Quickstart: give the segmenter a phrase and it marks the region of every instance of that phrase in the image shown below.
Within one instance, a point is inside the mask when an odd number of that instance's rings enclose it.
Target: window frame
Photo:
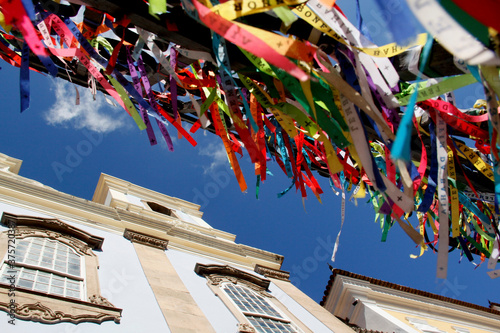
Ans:
[[[266,300],[274,310],[282,316],[281,318],[255,313],[249,313],[250,316],[265,318],[274,320],[289,325],[298,333],[313,332],[308,328],[297,318],[277,299],[272,295],[268,289],[271,281],[269,280],[235,268],[228,265],[206,265],[197,263],[195,267],[195,272],[199,275],[206,277],[208,286],[212,291],[225,305],[235,317],[239,323],[239,333],[254,333],[256,330],[244,312],[240,309],[222,287],[228,284],[240,285]]]
[[[80,300],[87,300],[87,290],[86,286],[87,282],[85,264],[86,261],[85,256],[80,253],[73,247],[59,240],[52,239],[49,237],[29,236],[16,239],[21,241],[30,240],[29,247],[25,252],[29,255],[32,250],[35,239],[42,239],[44,244],[43,245],[37,260],[39,264],[33,264],[24,262],[20,262],[16,254],[16,259],[13,266],[17,267],[24,272],[27,269],[32,271],[37,277],[33,280],[33,284],[31,288],[25,286],[21,287],[35,291],[44,292],[50,295],[58,295],[64,297],[72,298]],[[79,260],[79,265],[80,271],[79,276],[69,273],[69,269],[69,268],[66,269],[68,272],[63,272],[55,269],[55,263],[53,268],[44,267],[41,264],[43,257],[41,251],[49,241],[56,244],[54,254],[57,255],[60,248],[62,246],[77,255]],[[79,288],[79,296],[78,298],[66,295],[67,285],[63,286],[63,295],[35,289],[35,282],[39,274],[38,272],[41,272],[51,274],[50,280],[47,285],[49,290],[51,289],[54,276],[61,278],[66,278],[78,282]],[[7,253],[0,265],[0,276],[9,269]],[[18,284],[22,274],[17,273],[20,275],[16,275],[16,284]],[[19,242],[16,247],[20,245]]]
[[[270,302],[271,296],[264,292],[257,292],[245,284],[240,281],[239,283],[235,283],[228,281],[220,284],[219,287],[220,289],[230,301],[234,308],[238,309],[245,317],[245,318],[255,330],[255,326],[250,321],[249,317],[267,319],[277,323],[282,324],[289,326],[293,329],[298,333],[301,332],[291,320],[287,318],[285,314],[281,313],[279,309]],[[226,286],[232,286],[241,288],[251,295],[262,298],[266,305],[276,312],[279,316],[279,317],[271,314],[248,311],[242,309],[225,290]]]
[[[106,299],[100,295],[100,291],[98,271],[99,265],[97,255],[92,251],[101,250],[104,238],[96,236],[58,220],[31,216],[19,215],[3,212],[0,222],[3,226],[13,227],[0,233],[0,265],[4,266],[4,259],[8,253],[12,256],[11,250],[7,251],[9,237],[12,233],[11,229],[15,231],[15,239],[14,250],[20,240],[32,237],[37,237],[59,242],[76,252],[80,257],[80,272],[83,283],[83,293],[79,299],[20,287],[15,287],[16,319],[42,322],[48,324],[53,324],[61,322],[70,322],[76,324],[83,322],[101,323],[105,321],[112,320],[119,324],[121,316],[122,309],[117,308]],[[12,299],[9,295],[10,284],[0,283],[0,311],[9,312],[9,304]],[[15,266],[38,270],[39,266],[15,262]],[[58,270],[47,270],[60,276],[72,276],[69,274],[62,275]]]

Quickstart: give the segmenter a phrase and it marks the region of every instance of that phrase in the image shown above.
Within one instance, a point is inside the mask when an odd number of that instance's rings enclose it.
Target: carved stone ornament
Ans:
[[[91,248],[86,244],[82,242],[73,240],[71,240],[68,245],[69,245],[77,251],[83,254],[91,254],[92,252]]]
[[[123,234],[124,237],[132,242],[134,242],[154,247],[163,250],[167,250],[168,240],[158,238],[147,235],[133,231],[129,229],[125,229],[124,236]]]
[[[18,228],[16,231],[16,239],[21,239],[26,237],[29,236],[35,235],[37,233],[33,230],[23,229]]]
[[[61,237],[61,234],[57,232],[55,232],[48,230],[46,230],[44,231],[47,236],[48,237],[52,239],[57,239]]]
[[[250,324],[246,323],[239,323],[238,326],[238,332],[241,333],[253,333],[257,332],[255,330]]]
[[[195,267],[195,272],[200,275],[205,276],[209,276],[214,275],[224,277],[231,277],[251,283],[261,288],[262,289],[267,290],[270,284],[270,280],[262,278],[253,274],[240,270],[228,265],[208,265],[197,263]]]
[[[256,264],[254,271],[257,273],[262,275],[266,277],[273,278],[285,281],[289,281],[290,273],[285,271],[270,268]]]
[[[239,279],[234,277],[226,276],[222,276],[214,274],[210,275],[206,275],[206,277],[210,284],[218,286],[219,285],[222,283],[226,282],[230,282],[236,284],[239,282]],[[264,288],[258,287],[261,290]]]
[[[93,295],[89,297],[89,301],[94,304],[102,305],[112,307],[114,307],[115,306],[111,303],[104,297],[100,295]]]
[[[70,322],[76,324],[83,322],[91,322],[100,324],[101,322],[112,320],[119,324],[120,320],[120,316],[119,313],[114,315],[110,313],[101,312],[97,312],[85,314],[74,315],[61,311],[53,310],[40,302],[38,302],[31,304],[16,304],[15,317],[18,319],[44,323],[45,324],[54,324],[62,322]],[[0,302],[0,309],[9,313],[9,304]]]
[[[94,255],[91,248],[84,242],[72,237],[56,232],[36,228],[21,226],[16,229],[16,239],[23,239],[29,237],[36,237],[47,238],[51,239],[56,240],[74,249],[78,253],[82,255]]]
[[[203,275],[211,285],[219,286],[224,283],[241,284],[251,289],[263,297],[274,297],[267,292],[271,280],[264,279],[254,275],[227,265],[206,265],[197,263],[195,267],[195,272],[200,275]]]

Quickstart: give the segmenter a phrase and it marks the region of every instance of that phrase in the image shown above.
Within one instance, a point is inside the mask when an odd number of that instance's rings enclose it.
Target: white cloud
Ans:
[[[74,86],[69,82],[59,79],[54,80],[52,89],[55,93],[55,102],[44,115],[47,122],[51,125],[58,125],[72,127],[78,129],[88,129],[96,132],[105,133],[127,126],[128,122],[126,118],[130,116],[119,106],[114,107],[107,103],[101,92],[97,92],[95,101],[89,89],[85,87],[77,86],[80,97],[80,104],[75,106],[76,96],[76,92]]]
[[[203,166],[205,174],[212,172],[220,167],[226,167],[230,165],[228,160],[226,151],[222,142],[215,143],[211,142],[203,148],[200,147],[199,155],[206,156],[210,157],[212,161],[208,166]]]

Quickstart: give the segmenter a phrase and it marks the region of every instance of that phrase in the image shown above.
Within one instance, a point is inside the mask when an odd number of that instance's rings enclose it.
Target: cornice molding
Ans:
[[[81,229],[74,227],[56,219],[45,218],[11,214],[13,213],[4,212],[1,219],[1,223],[5,226],[23,226],[35,230],[41,230],[46,233],[46,236],[53,238],[60,237],[61,234],[72,237],[88,245],[92,250],[101,250],[104,238],[93,235]],[[75,244],[85,252],[88,252],[81,245]]]
[[[140,233],[129,229],[125,229],[123,236],[127,239],[133,242],[149,246],[163,250],[167,250],[168,241],[169,240],[157,238],[152,236]]]
[[[22,194],[22,196],[13,195],[9,194],[9,197],[17,199],[27,203],[32,204],[36,201],[31,198],[32,197],[38,200],[48,201],[66,207],[70,207],[73,209],[77,209],[92,214],[116,220],[118,219],[117,213],[113,208],[94,202],[70,195],[56,190],[47,186],[36,185],[22,180],[20,176],[15,178],[5,177],[0,173],[0,189],[4,188],[11,191]],[[63,209],[59,206],[56,210],[67,212],[67,209]]]
[[[290,273],[282,270],[274,269],[264,266],[257,264],[254,269],[255,272],[264,276],[268,278],[272,278],[281,280],[289,282]]]

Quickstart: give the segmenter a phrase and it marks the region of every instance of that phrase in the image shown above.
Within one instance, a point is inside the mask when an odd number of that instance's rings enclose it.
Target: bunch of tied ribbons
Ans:
[[[66,5],[50,1],[0,0],[1,18],[0,58],[20,68],[21,112],[29,107],[29,70],[46,73],[104,93],[125,109],[142,131],[146,129],[151,145],[158,143],[151,119],[154,119],[170,150],[174,149],[171,138],[172,130],[196,146],[191,134],[202,128],[212,132],[222,139],[230,164],[242,191],[248,189],[237,158],[245,149],[255,167],[258,187],[266,179],[268,162],[274,161],[291,181],[291,186],[277,195],[282,196],[294,187],[305,198],[308,188],[319,200],[323,191],[316,179],[318,175],[329,178],[333,191],[353,191],[352,196],[371,201],[381,225],[383,241],[393,223],[399,224],[423,252],[428,247],[438,251],[438,277],[446,277],[448,249],[458,249],[472,262],[474,254],[486,261],[493,277],[499,255],[498,202],[500,191],[498,140],[499,123],[497,98],[500,94],[498,40],[499,23],[494,16],[500,5],[488,0],[479,8],[464,0],[396,1],[403,9],[389,20],[388,32],[396,42],[382,46],[375,45],[361,19],[355,27],[333,0],[231,0],[223,2],[200,0],[165,1],[71,0]],[[467,110],[457,109],[453,91],[469,84],[481,84],[484,88],[484,98]],[[418,35],[411,23],[419,21],[427,32]],[[413,227],[407,219],[415,211],[420,225]],[[381,10],[389,10],[383,0],[375,0]],[[188,133],[182,122],[192,124]]]

